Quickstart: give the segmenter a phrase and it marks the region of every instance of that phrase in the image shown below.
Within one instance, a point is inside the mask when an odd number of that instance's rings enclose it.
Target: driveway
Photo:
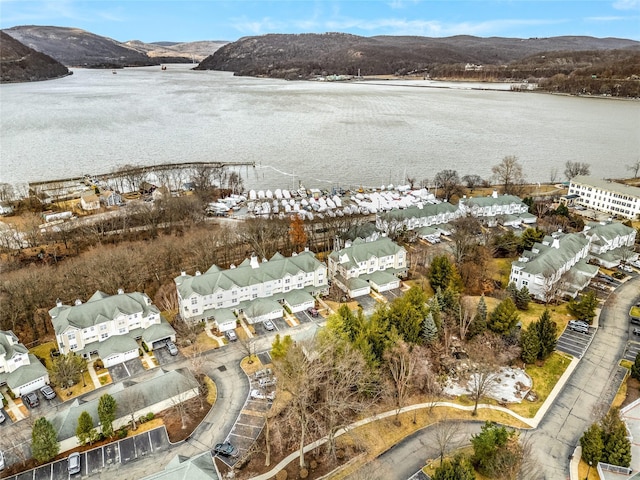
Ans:
[[[135,359],[128,360],[122,363],[117,364],[111,367],[108,367],[108,370],[114,384],[125,379],[130,376],[134,376],[145,371],[139,358],[133,358]]]

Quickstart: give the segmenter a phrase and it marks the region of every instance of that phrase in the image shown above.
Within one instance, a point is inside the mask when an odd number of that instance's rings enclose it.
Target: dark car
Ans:
[[[47,400],[51,400],[55,398],[56,394],[54,390],[48,385],[43,386],[40,390],[43,395]]]
[[[30,392],[22,396],[23,403],[32,408],[38,407],[40,403],[37,394],[34,392]]]
[[[640,328],[634,328],[632,332],[634,334],[632,335],[640,336]]]
[[[239,453],[238,449],[228,442],[223,443],[215,444],[214,450],[214,454],[218,454],[230,457],[236,457]]]
[[[307,309],[307,312],[313,317],[318,317],[319,315],[318,309],[311,307]]]

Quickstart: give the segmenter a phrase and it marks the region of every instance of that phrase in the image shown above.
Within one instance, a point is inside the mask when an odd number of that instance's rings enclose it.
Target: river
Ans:
[[[236,77],[227,72],[193,71],[182,65],[170,65],[165,72],[158,67],[131,68],[117,71],[76,69],[70,77],[44,82],[0,85],[0,182],[17,183],[108,172],[125,164],[141,165],[198,161],[255,161],[256,168],[241,169],[247,188],[291,188],[302,182],[306,187],[369,186],[404,183],[404,178],[431,179],[441,169],[455,169],[461,174],[476,174],[489,179],[492,167],[508,155],[518,156],[528,181],[549,182],[555,168],[561,181],[566,160],[590,163],[592,174],[599,177],[628,177],[627,166],[640,160],[640,102],[504,91],[471,89],[482,85],[436,84],[453,88],[420,88],[435,82],[302,82]]]

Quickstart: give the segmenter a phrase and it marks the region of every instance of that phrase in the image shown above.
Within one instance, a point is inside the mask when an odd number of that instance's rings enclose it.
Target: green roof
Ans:
[[[175,331],[172,326],[168,323],[164,317],[161,317],[161,321],[160,324],[154,324],[149,327],[143,331],[142,336],[142,340],[147,344],[151,344],[154,342],[165,339],[170,337],[175,336]]]
[[[119,354],[138,349],[138,343],[132,338],[127,335],[114,335],[97,344],[91,344],[91,346],[97,350],[100,357],[103,360],[114,354]]]
[[[212,267],[203,274],[194,276],[182,275],[174,279],[182,299],[190,297],[194,292],[200,295],[209,295],[220,289],[227,290],[237,287],[244,287],[284,278],[287,274],[293,276],[303,273],[314,272],[323,265],[312,252],[306,251],[291,257],[285,257],[277,253],[268,261],[258,262],[254,261],[255,268],[251,264],[251,260],[247,259],[235,268],[224,270]]]
[[[283,306],[276,301],[269,298],[257,298],[257,299],[250,301],[248,305],[243,310],[247,316],[252,317],[258,317],[269,314],[274,312],[283,310]]]
[[[383,237],[372,242],[366,242],[360,239],[356,239],[351,246],[331,253],[330,258],[337,263],[342,264],[346,264],[349,266],[356,266],[361,262],[367,261],[373,257],[379,258],[394,255],[405,249],[397,245],[387,237]],[[347,261],[340,261],[346,257]]]
[[[415,218],[429,217],[445,213],[455,213],[459,208],[448,202],[442,202],[435,204],[427,204],[422,206],[422,209],[418,206],[412,206],[405,209],[394,209],[379,215],[384,220],[401,220]]]
[[[163,471],[144,477],[143,480],[218,480],[219,478],[217,471],[213,463],[213,458],[210,452],[208,451],[192,457],[185,457],[181,455],[176,455],[166,466]]]
[[[633,233],[634,229],[618,222],[614,222],[603,224],[596,222],[590,222],[587,224],[588,230],[586,228],[583,233],[588,236],[598,235],[599,238],[607,240],[613,240],[618,237],[625,236]]]
[[[85,303],[71,306],[65,305],[58,305],[49,311],[56,334],[62,333],[70,326],[83,329],[111,321],[121,314],[128,315],[139,313],[144,317],[154,314],[159,314],[159,310],[152,303],[146,294],[137,292],[109,295],[103,292],[98,291]]]
[[[428,226],[424,226],[426,227],[423,227],[418,230],[418,234],[421,236],[426,236],[439,234],[439,230],[433,227]]]
[[[369,284],[364,278],[360,277],[352,277],[354,278],[349,278],[347,281],[347,285],[348,289],[352,291],[354,290],[358,290],[362,288],[369,287]]]
[[[214,310],[213,315],[216,322],[221,323],[232,321],[236,321],[237,319],[236,315],[234,314],[232,310],[223,308]]]
[[[292,290],[292,291],[284,293],[283,296],[286,302],[287,303],[292,306],[300,305],[308,302],[314,300],[314,299],[310,294],[303,290]]]
[[[370,274],[366,276],[377,285],[382,285],[394,282],[400,280],[396,276],[391,274],[386,271],[377,271]]]
[[[523,267],[522,271],[531,275],[545,274],[556,271],[560,269],[589,243],[589,240],[581,234],[576,233],[562,236],[558,239],[559,247],[556,248],[539,244],[533,245],[541,250],[539,253],[528,252],[531,259],[526,262],[513,262]]]
[[[474,197],[464,200],[465,205],[469,207],[475,206],[480,208],[489,206],[500,205],[520,204],[525,205],[519,197],[511,195],[502,195],[495,197],[491,196],[481,197]]]
[[[4,354],[7,360],[12,358],[16,353],[23,354],[28,352],[27,348],[19,342],[19,340],[15,334],[11,331],[4,331],[0,330],[0,355]],[[9,340],[11,337],[11,341]]]
[[[14,371],[6,375],[6,382],[10,389],[14,390],[28,383],[48,375],[47,369],[43,366],[35,355],[29,353],[29,358],[30,364],[21,366]]]

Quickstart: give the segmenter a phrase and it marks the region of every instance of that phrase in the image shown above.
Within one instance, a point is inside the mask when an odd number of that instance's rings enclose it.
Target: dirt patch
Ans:
[[[205,398],[194,397],[183,403],[183,414],[176,408],[171,408],[163,411],[156,415],[156,418],[162,419],[168,434],[169,440],[174,443],[186,439],[201,422],[210,409],[210,405]]]
[[[636,379],[629,376],[627,380],[627,385],[626,396],[622,403],[622,408],[630,404],[634,401],[640,398],[640,380]]]

